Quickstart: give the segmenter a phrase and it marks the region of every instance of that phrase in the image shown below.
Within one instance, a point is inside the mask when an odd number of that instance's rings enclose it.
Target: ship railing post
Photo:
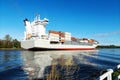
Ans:
[[[117,69],[119,69],[120,67],[120,63],[118,66],[117,64]]]
[[[110,75],[107,76],[107,80],[112,80],[112,76],[113,70],[112,69],[108,69],[106,70],[110,73],[107,73]]]
[[[120,75],[118,75],[117,78],[117,80],[120,80]],[[118,66],[117,64],[117,69],[120,69],[120,63]]]
[[[107,72],[100,76],[97,80],[105,80],[103,79],[107,78],[107,80],[112,80],[112,76],[113,70],[111,69],[107,69]]]

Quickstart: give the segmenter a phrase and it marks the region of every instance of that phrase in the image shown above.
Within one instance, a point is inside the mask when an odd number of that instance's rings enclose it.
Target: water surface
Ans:
[[[109,68],[115,68],[116,66],[116,65],[120,64],[120,49],[101,49],[97,50],[82,50],[62,51],[29,51],[11,50],[1,50],[0,53],[0,80],[22,80],[35,79],[54,80],[52,79],[59,80],[94,80],[100,73],[100,72]],[[8,77],[5,77],[6,76]]]

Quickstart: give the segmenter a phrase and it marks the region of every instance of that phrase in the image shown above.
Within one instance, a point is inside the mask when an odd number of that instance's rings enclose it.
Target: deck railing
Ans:
[[[107,79],[108,80],[112,80],[112,73],[114,73],[114,70],[112,69],[107,69],[107,72],[100,76],[97,80],[102,80]],[[120,80],[120,74],[114,79],[115,80]],[[120,69],[120,63],[118,66],[117,64],[117,69]]]

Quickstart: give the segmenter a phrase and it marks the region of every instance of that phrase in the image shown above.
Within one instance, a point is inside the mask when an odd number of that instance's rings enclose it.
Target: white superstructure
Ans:
[[[44,38],[47,37],[46,31],[46,27],[45,27],[48,22],[48,19],[44,18],[43,20],[40,20],[39,15],[37,15],[33,22],[30,23],[28,20],[29,19],[25,19],[24,21],[26,29],[25,34],[24,40],[27,40],[31,38],[36,39],[36,38],[40,39],[44,37]]]
[[[68,49],[72,50],[70,49],[75,50],[86,50],[93,49],[97,46],[98,42],[92,39],[83,38],[79,39],[79,38],[72,37],[71,33],[67,32],[56,31],[52,30],[49,31],[47,35],[46,30],[46,24],[48,23],[48,19],[44,18],[45,19],[41,20],[39,15],[36,15],[35,20],[34,18],[33,22],[31,22],[27,19],[24,20],[25,25],[24,40],[21,41],[21,47],[25,49],[42,49],[46,50],[44,49],[55,50],[53,49],[62,50],[68,50]]]

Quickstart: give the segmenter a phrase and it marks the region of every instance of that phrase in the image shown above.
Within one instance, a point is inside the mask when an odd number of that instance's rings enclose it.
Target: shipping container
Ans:
[[[49,30],[49,33],[58,34],[60,33],[58,32],[53,30]]]
[[[95,40],[91,39],[87,41],[90,43],[93,43],[94,41]]]
[[[59,40],[61,42],[65,42],[65,38],[64,37],[60,37]]]
[[[83,40],[89,40],[87,38],[83,38]]]
[[[77,41],[77,38],[73,37],[71,37],[72,42],[73,41]]]

